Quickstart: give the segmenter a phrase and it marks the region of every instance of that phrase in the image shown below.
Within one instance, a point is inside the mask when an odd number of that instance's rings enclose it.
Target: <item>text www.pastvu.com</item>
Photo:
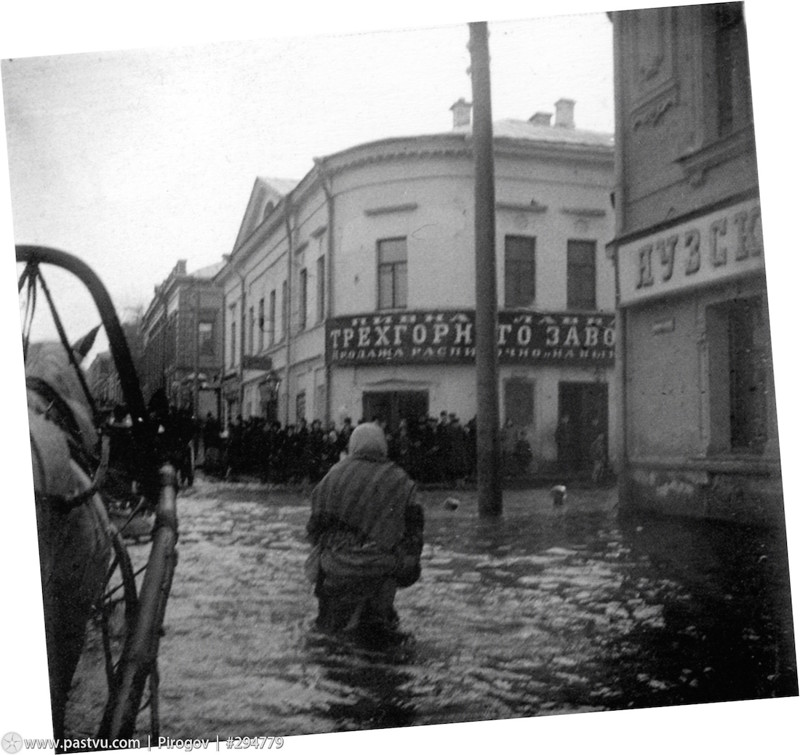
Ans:
[[[138,749],[169,749],[189,752],[208,749],[213,744],[218,752],[222,741],[226,749],[280,749],[284,743],[283,737],[233,737],[210,739],[179,739],[167,737],[122,739],[82,738],[61,739],[45,738],[25,738],[14,732],[8,732],[2,739],[2,750],[9,755],[14,755],[23,749],[53,751],[92,751]]]

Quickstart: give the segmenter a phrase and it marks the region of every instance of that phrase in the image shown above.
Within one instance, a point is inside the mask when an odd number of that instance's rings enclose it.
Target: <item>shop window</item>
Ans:
[[[762,453],[768,438],[767,394],[771,359],[768,329],[760,296],[744,299],[737,299],[708,307],[706,313],[706,326],[709,352],[710,452]]]
[[[407,239],[403,238],[386,239],[378,241],[378,309],[388,309],[405,308],[407,304]]]
[[[596,310],[596,240],[568,240],[567,245],[567,308],[571,310]]]
[[[505,236],[505,248],[504,301],[506,307],[511,308],[532,306],[536,297],[536,267],[535,263],[536,237],[514,236]]]

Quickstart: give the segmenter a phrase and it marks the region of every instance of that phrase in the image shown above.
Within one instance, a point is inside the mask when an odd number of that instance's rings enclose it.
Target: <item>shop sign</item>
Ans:
[[[620,244],[617,251],[619,263],[621,304],[626,305],[671,293],[676,293],[701,285],[717,283],[737,276],[762,270],[764,266],[760,203],[755,199],[737,204],[635,241]]]
[[[333,365],[359,365],[443,363],[475,364],[475,314],[473,310],[427,310],[342,317],[329,320],[326,326],[326,360]],[[498,314],[496,337],[499,362],[522,364],[553,363],[567,363],[579,365],[612,365],[614,360],[615,332],[615,316],[611,314],[557,313],[503,311]]]

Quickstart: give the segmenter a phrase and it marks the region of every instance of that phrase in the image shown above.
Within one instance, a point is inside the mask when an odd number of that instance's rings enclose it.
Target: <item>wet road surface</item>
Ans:
[[[547,490],[505,491],[503,517],[494,521],[478,518],[475,492],[422,491],[426,512],[426,542],[420,583],[398,593],[397,606],[405,641],[387,650],[372,651],[326,640],[313,631],[316,604],[302,569],[309,548],[304,539],[309,494],[200,479],[179,497],[179,557],[160,648],[161,734],[177,738],[290,735],[797,695],[797,685],[786,553],[782,535],[678,521],[620,521],[615,508],[616,489],[570,490],[566,507],[554,510]],[[443,504],[452,495],[461,502],[454,511]]]

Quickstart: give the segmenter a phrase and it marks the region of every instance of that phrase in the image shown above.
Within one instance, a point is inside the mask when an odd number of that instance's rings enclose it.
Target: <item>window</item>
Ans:
[[[281,308],[282,320],[281,327],[281,331],[279,335],[279,340],[283,340],[284,335],[288,333],[289,327],[289,309],[288,288],[287,281],[282,281],[281,293],[282,297]]]
[[[378,309],[406,308],[407,304],[407,245],[406,238],[378,240]]]
[[[274,289],[270,292],[269,299],[269,307],[268,342],[270,346],[275,343],[276,333],[276,316],[277,312],[276,305],[276,290]]]
[[[757,331],[762,330],[760,300],[756,298],[731,302],[728,319],[730,390],[730,449],[762,452],[766,437],[766,375],[763,345],[770,340],[757,340]]]
[[[213,322],[198,322],[198,354],[201,356],[213,357],[215,353],[213,334]]]
[[[536,241],[535,237],[519,236],[505,236],[505,281],[504,296],[505,306],[509,308],[520,307],[529,307],[534,303],[536,294],[536,276],[535,257]]]
[[[511,420],[514,428],[522,428],[532,425],[534,421],[534,383],[522,378],[510,378],[505,381],[505,396],[504,409],[506,421]]]
[[[592,240],[568,240],[567,249],[567,309],[592,310],[596,309],[596,242]]]
[[[317,322],[321,322],[325,317],[325,258],[323,254],[317,260]]]
[[[706,313],[710,394],[709,399],[711,434],[709,451],[714,452],[763,453],[769,434],[767,395],[770,389],[771,371],[770,341],[763,302],[759,296],[745,299],[736,299],[708,307]]]
[[[298,327],[300,331],[306,328],[307,320],[307,310],[308,278],[308,273],[307,268],[300,269],[299,278],[299,318]]]
[[[302,391],[297,394],[296,399],[296,416],[295,421],[298,422],[305,418],[306,410],[306,398],[305,391]]]
[[[252,355],[254,351],[255,316],[254,306],[250,306],[248,314],[249,318],[248,327],[248,336],[249,334],[247,353]]]
[[[258,319],[257,323],[258,331],[258,351],[261,352],[264,347],[265,310],[265,302],[264,297],[261,297],[258,304]]]
[[[230,343],[231,347],[230,354],[230,366],[233,367],[236,363],[236,332],[235,309],[231,308],[230,337]]]
[[[715,33],[715,64],[717,95],[716,99],[717,135],[723,137],[752,122],[752,110],[749,66],[746,34],[741,3],[724,3],[713,6]]]

